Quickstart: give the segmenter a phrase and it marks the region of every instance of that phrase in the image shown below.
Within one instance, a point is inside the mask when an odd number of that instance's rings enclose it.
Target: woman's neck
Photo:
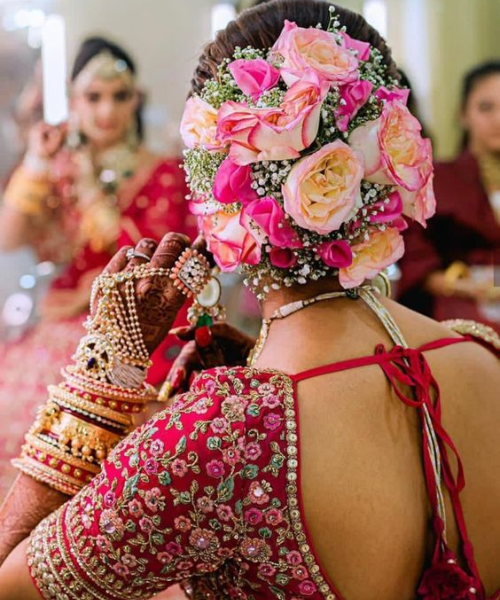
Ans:
[[[314,297],[318,295],[330,292],[342,291],[343,289],[340,285],[337,279],[324,279],[314,282],[310,282],[304,285],[296,285],[289,288],[284,287],[278,290],[271,290],[261,304],[262,313],[264,318],[268,318],[277,310],[281,307],[289,303]]]

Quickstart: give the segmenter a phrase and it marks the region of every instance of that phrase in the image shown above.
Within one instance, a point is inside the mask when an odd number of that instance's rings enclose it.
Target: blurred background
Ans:
[[[215,0],[126,0],[0,0],[0,180],[5,181],[23,152],[28,127],[41,116],[41,78],[36,66],[40,56],[43,26],[50,14],[62,15],[66,25],[67,64],[71,65],[79,44],[87,35],[102,34],[126,48],[137,61],[140,73],[139,82],[148,99],[144,115],[147,140],[150,148],[159,153],[177,155],[180,151],[177,129],[195,60],[203,44],[240,9],[252,5],[252,0],[219,1]],[[460,134],[458,123],[460,78],[473,65],[500,55],[500,0],[342,0],[341,5],[362,13],[388,40],[398,63],[406,71],[413,85],[420,115],[433,139],[436,157],[451,158],[456,152]],[[31,257],[29,251],[21,250],[7,259],[0,253],[0,304],[30,264]]]

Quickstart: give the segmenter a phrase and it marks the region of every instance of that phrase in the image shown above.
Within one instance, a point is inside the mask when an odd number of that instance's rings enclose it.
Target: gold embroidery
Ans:
[[[443,325],[462,335],[470,335],[491,344],[495,349],[500,350],[500,336],[496,333],[494,329],[486,325],[471,320],[461,319],[456,319],[454,320],[447,320],[442,322]]]

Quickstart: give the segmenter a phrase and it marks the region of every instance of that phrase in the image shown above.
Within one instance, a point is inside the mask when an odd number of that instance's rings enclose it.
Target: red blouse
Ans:
[[[90,600],[125,600],[149,598],[179,581],[190,596],[198,600],[249,599],[342,600],[342,596],[319,563],[306,524],[300,491],[300,439],[296,383],[309,377],[376,363],[382,368],[402,402],[415,408],[423,417],[423,406],[427,407],[441,451],[443,481],[450,491],[461,538],[465,562],[462,566],[444,540],[443,523],[437,512],[437,492],[423,428],[423,460],[430,501],[434,514],[435,550],[416,593],[420,600],[486,600],[463,519],[459,496],[464,483],[461,465],[456,479],[451,472],[446,447],[456,453],[453,443],[442,426],[438,387],[423,352],[451,344],[469,341],[468,337],[440,340],[417,349],[394,348],[388,352],[380,345],[373,356],[343,362],[291,376],[278,371],[240,367],[212,369],[199,375],[188,393],[178,397],[172,409],[162,412],[131,435],[114,450],[97,478],[71,501],[40,524],[31,537],[28,558],[31,575],[43,598]],[[404,396],[399,384],[412,387],[412,397]],[[431,389],[438,400],[431,402]]]

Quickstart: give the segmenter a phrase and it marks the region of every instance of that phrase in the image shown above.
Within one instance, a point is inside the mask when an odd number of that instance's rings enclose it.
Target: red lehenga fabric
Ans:
[[[92,278],[98,274],[113,255],[117,246],[134,245],[143,237],[161,238],[168,231],[184,232],[193,237],[197,223],[190,223],[185,196],[187,192],[183,175],[177,160],[162,160],[146,173],[139,174],[133,190],[125,190],[119,204],[122,209],[118,244],[106,251],[97,251],[88,244],[78,247],[71,255],[71,239],[78,229],[79,214],[71,205],[64,208],[64,219],[45,238],[34,242],[41,260],[66,260],[67,265],[60,276],[54,281],[45,301],[54,304],[71,297],[81,285],[90,286]],[[83,333],[82,324],[87,314],[83,313],[70,318],[42,320],[17,342],[0,344],[0,421],[5,424],[0,435],[0,502],[17,473],[10,465],[10,459],[18,455],[23,437],[33,420],[38,406],[46,401],[48,385],[58,382],[61,367],[69,363]],[[155,355],[155,365],[150,374],[151,383],[159,383],[166,374],[179,349],[178,342],[168,338]]]
[[[32,535],[28,557],[31,575],[42,597],[66,600],[127,600],[148,598],[178,582],[190,597],[201,600],[247,599],[342,600],[341,592],[329,580],[314,551],[305,520],[300,491],[300,437],[296,386],[302,379],[368,364],[380,365],[401,401],[422,412],[424,405],[428,409],[441,450],[443,479],[450,492],[462,542],[463,564],[445,543],[442,521],[437,512],[436,486],[423,430],[423,462],[433,516],[431,525],[435,534],[435,550],[415,593],[418,600],[485,600],[458,498],[464,483],[461,467],[455,478],[449,465],[447,450],[456,451],[441,423],[439,391],[423,352],[449,344],[467,342],[470,338],[451,338],[416,349],[394,348],[388,352],[380,345],[373,356],[331,365],[293,376],[277,371],[241,367],[212,369],[198,376],[188,393],[178,397],[172,408],[159,414],[117,446],[94,482],[39,526]],[[411,397],[401,393],[400,383],[413,389]],[[437,399],[431,402],[431,390]]]

